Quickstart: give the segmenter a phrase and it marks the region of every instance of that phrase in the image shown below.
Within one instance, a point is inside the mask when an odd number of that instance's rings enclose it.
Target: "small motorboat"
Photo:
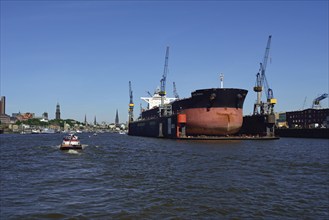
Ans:
[[[82,149],[82,146],[78,138],[79,137],[73,134],[68,134],[70,135],[65,136],[63,139],[62,143],[60,147],[60,150],[67,150],[74,149],[72,150]]]

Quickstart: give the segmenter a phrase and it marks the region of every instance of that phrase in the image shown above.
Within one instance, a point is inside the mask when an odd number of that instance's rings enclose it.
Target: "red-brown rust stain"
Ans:
[[[223,108],[220,110],[214,108],[207,112],[205,109],[194,109],[191,111],[187,110],[186,112],[184,111],[187,115],[187,133],[196,134],[224,135],[233,133],[237,132],[240,128],[242,124],[242,112],[239,112],[234,109],[227,108]]]
[[[224,113],[216,112],[216,114],[218,117],[222,117],[227,118],[228,123],[230,123],[233,118],[234,120],[234,116],[238,116],[237,115],[236,113]]]

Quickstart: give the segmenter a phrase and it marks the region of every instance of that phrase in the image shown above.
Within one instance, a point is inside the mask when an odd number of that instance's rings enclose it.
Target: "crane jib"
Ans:
[[[165,61],[164,70],[162,78],[160,81],[161,87],[160,95],[162,96],[165,95],[166,91],[165,89],[166,85],[166,79],[168,71],[168,67],[169,53],[169,46],[167,46],[166,50]]]

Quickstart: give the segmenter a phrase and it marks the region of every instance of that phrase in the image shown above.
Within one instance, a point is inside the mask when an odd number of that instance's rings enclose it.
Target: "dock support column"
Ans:
[[[266,127],[266,136],[270,137],[274,137],[275,135],[275,115],[273,114],[269,114],[268,116],[267,114]]]
[[[163,131],[162,126],[163,128],[163,124],[161,121],[159,124],[159,133],[158,137],[163,137]]]

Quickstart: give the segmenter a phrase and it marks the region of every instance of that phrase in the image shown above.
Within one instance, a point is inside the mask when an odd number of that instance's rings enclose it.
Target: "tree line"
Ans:
[[[57,119],[49,120],[48,122],[44,121],[40,121],[39,119],[29,119],[25,121],[18,121],[14,124],[18,125],[25,124],[25,125],[36,126],[45,126],[56,125],[61,127],[65,127],[64,126],[65,123],[70,125],[72,127],[76,124],[80,125],[84,124],[83,123],[76,121],[72,119],[64,119],[66,120],[61,119]]]

